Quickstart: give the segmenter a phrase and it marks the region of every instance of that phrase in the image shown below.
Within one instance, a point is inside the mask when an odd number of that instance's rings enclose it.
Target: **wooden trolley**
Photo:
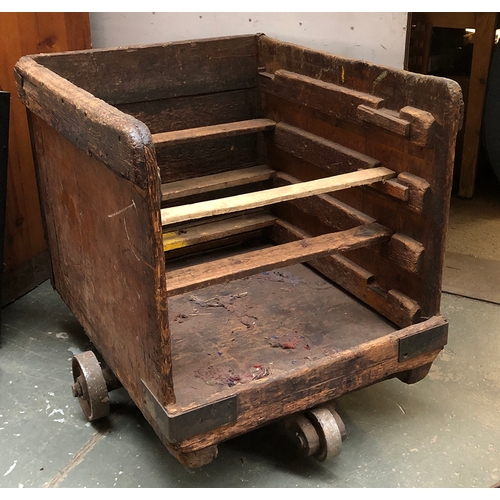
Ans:
[[[260,34],[154,45],[25,56],[15,66],[19,97],[29,110],[41,201],[52,265],[52,284],[81,323],[97,351],[76,355],[73,361],[74,391],[90,421],[109,413],[108,391],[122,384],[169,451],[188,467],[200,466],[215,459],[218,443],[282,418],[305,453],[321,460],[338,454],[345,429],[331,402],[345,394],[394,376],[409,384],[424,378],[447,339],[447,322],[440,314],[441,279],[456,137],[463,109],[460,86],[451,80],[411,73],[352,60],[278,41]]]

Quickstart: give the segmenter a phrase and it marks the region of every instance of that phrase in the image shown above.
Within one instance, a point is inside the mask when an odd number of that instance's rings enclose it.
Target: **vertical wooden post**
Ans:
[[[477,168],[478,149],[479,149],[482,118],[485,97],[488,74],[495,34],[497,13],[476,13],[476,18],[472,64],[464,133],[463,153],[460,174],[458,196],[471,199],[474,193]]]

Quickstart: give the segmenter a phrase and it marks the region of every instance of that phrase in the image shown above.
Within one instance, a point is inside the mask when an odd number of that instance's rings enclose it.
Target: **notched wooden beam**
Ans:
[[[369,224],[375,222],[375,219],[357,210],[327,194],[321,194],[313,196],[286,202],[291,204],[303,212],[316,218],[321,222],[337,230],[341,230],[357,226],[363,224]],[[274,186],[280,186],[300,183],[300,181],[291,175],[280,172],[275,175],[274,182]]]
[[[378,285],[373,274],[353,262],[343,255],[335,254],[310,260],[309,265],[371,307],[400,327],[405,327],[420,321],[421,310],[416,301],[394,289],[387,291]],[[291,224],[278,220],[273,227],[273,239],[278,243],[301,240],[309,237],[308,233]]]
[[[425,213],[430,202],[431,190],[430,184],[424,179],[408,172],[402,172],[397,177],[397,181],[401,184],[408,186],[409,189],[407,206],[412,210],[423,215]]]
[[[361,103],[357,108],[357,117],[361,120],[375,125],[401,136],[406,137],[410,137],[410,122],[399,117],[398,113],[387,109],[374,109]]]
[[[429,112],[418,109],[410,106],[405,107],[400,109],[399,116],[402,119],[407,120],[411,123],[410,136],[410,140],[420,146],[431,148],[434,144],[434,140],[435,120],[433,115]]]

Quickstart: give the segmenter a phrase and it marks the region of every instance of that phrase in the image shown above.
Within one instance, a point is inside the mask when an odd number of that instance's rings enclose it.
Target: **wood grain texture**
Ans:
[[[357,108],[357,115],[361,120],[383,128],[396,134],[406,137],[410,135],[410,122],[407,120],[401,119],[396,112],[392,112],[383,108],[375,110],[365,105],[359,105]]]
[[[477,167],[478,152],[482,120],[482,114],[486,92],[487,80],[495,36],[497,13],[493,12],[478,12],[476,16],[474,45],[469,89],[464,134],[462,159],[460,171],[459,188],[458,194],[462,197],[471,198],[474,192]]]
[[[276,172],[265,165],[260,165],[255,167],[198,177],[170,183],[162,184],[161,188],[162,192],[162,199],[166,201],[219,190],[267,180],[273,178]]]
[[[44,52],[49,53],[59,51],[85,49],[90,47],[90,30],[88,13],[10,12],[1,12],[0,20],[0,89],[11,93],[11,109],[6,218],[4,249],[4,267],[3,276],[7,281],[3,289],[5,295],[3,303],[14,300],[42,282],[50,276],[47,266],[40,267],[39,263],[47,260],[44,232],[40,211],[40,207],[26,109],[18,100],[13,70],[15,64],[22,55]]]
[[[168,146],[203,141],[207,139],[222,138],[273,130],[275,126],[275,122],[267,119],[253,119],[237,122],[225,123],[207,126],[153,134],[152,138],[155,145],[159,145]]]
[[[151,168],[147,192],[140,190],[131,182],[119,176],[97,159],[88,156],[65,139],[41,119],[33,115],[39,181],[54,277],[53,285],[80,322],[108,365],[126,388],[135,403],[142,409],[141,380],[147,380],[164,403],[174,402],[170,362],[170,336],[168,326],[164,257],[157,208],[159,201],[159,179],[154,174],[154,157],[145,149],[148,160],[145,168]],[[115,242],[109,245],[95,244],[99,241]]]
[[[274,188],[267,190],[220,199],[197,203],[189,205],[167,208],[161,210],[163,225],[173,224],[178,222],[250,209],[299,198],[345,189],[350,187],[368,184],[392,178],[395,173],[383,167],[379,167],[362,171],[353,172],[307,182]]]
[[[73,83],[78,87],[113,105],[244,89],[256,87],[256,60],[257,54],[254,34],[241,36],[215,38],[210,40],[198,40],[106,49],[95,49],[91,51],[81,51],[62,55],[56,59],[44,56],[38,56],[37,61]],[[122,78],[123,74],[127,74],[127,78]]]
[[[145,159],[143,149],[144,144],[152,145],[151,133],[143,123],[96,98],[38,63],[32,57],[22,57],[15,66],[19,98],[32,112],[43,119],[73,144],[90,156],[95,156],[117,173],[144,188],[146,184],[145,173]]]
[[[374,95],[384,100],[383,108],[396,111],[409,106],[431,114],[435,121],[433,125],[434,148],[420,146],[407,137],[403,137],[374,126],[369,134],[362,124],[323,112],[304,105],[298,105],[294,99],[264,91],[264,116],[287,123],[379,160],[381,164],[402,176],[397,182],[409,187],[407,201],[386,196],[367,188],[357,188],[336,193],[334,198],[372,217],[380,223],[421,243],[425,249],[421,273],[425,279],[398,269],[371,250],[360,250],[346,256],[376,276],[381,287],[386,290],[394,288],[409,296],[419,304],[423,316],[431,316],[439,312],[441,281],[445,238],[448,218],[456,134],[462,118],[463,102],[459,86],[446,79],[419,75],[352,60],[303,48],[293,44],[273,41],[262,35],[259,39],[259,63],[262,71],[272,75],[279,70],[284,70]],[[281,166],[288,173],[302,180],[310,175],[322,175],[311,164],[282,153],[269,140],[267,144],[269,158],[268,165],[279,170]],[[416,190],[402,179],[406,174],[412,179],[419,178],[424,182]],[[300,222],[298,215],[292,222],[306,231],[309,227],[307,219]]]
[[[375,223],[348,230],[307,239],[297,242],[293,242],[262,250],[251,252],[237,256],[202,264],[178,271],[167,272],[167,285],[169,297],[218,283],[222,283],[235,279],[280,267],[300,262],[306,262],[315,258],[334,253],[372,245],[386,241],[390,238],[391,233],[385,228]]]
[[[215,240],[220,240],[228,237],[261,229],[273,225],[277,217],[264,213],[256,213],[254,214],[243,215],[205,224],[189,226],[180,230],[162,233],[164,252],[166,252],[199,244]]]

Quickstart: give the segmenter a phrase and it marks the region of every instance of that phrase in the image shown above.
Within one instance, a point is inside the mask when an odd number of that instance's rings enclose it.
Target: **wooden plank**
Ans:
[[[259,81],[262,90],[283,97],[292,101],[318,110],[324,113],[348,120],[356,120],[356,107],[361,104],[377,109],[384,104],[384,99],[367,93],[358,91],[348,87],[331,83],[315,78],[283,69],[277,69],[271,79],[268,74],[261,74]]]
[[[277,172],[265,165],[260,165],[253,167],[204,176],[170,183],[162,184],[161,188],[163,201],[172,200],[198,194],[254,183],[271,179]]]
[[[325,194],[315,195],[315,196],[292,200],[284,203],[293,205],[303,212],[314,217],[323,223],[338,231],[354,227],[363,224],[369,224],[375,222],[375,219],[337,200],[331,196]],[[295,177],[279,172],[274,179],[275,186],[280,186],[301,183]]]
[[[379,286],[373,273],[356,264],[343,255],[335,254],[316,258],[308,262],[311,266],[377,311],[394,323],[401,327],[408,326],[420,320],[420,307],[414,300],[395,290],[386,291]],[[311,237],[308,233],[291,224],[278,220],[273,229],[273,241],[279,244],[286,244],[291,241],[304,241]]]
[[[477,13],[471,12],[428,12],[424,14],[433,27],[454,28],[464,29],[469,28],[476,28],[476,19]]]
[[[226,123],[202,127],[160,133],[151,135],[156,146],[160,144],[164,146],[182,144],[202,141],[208,139],[231,137],[246,134],[259,132],[273,130],[275,126],[275,122],[268,119],[253,119],[238,122]]]
[[[265,213],[252,214],[239,216],[211,223],[203,224],[163,233],[163,246],[165,253],[169,251],[225,238],[231,236],[264,228],[274,224],[276,217]]]
[[[192,40],[106,49],[96,49],[67,54],[60,54],[56,59],[41,55],[36,60],[73,83],[112,105],[184,96],[214,93],[256,87],[256,51],[255,34],[200,40]]]
[[[184,144],[162,146],[161,144],[155,147],[158,164],[162,183],[167,183],[245,168],[263,164],[259,159],[257,134],[250,134],[226,138],[217,138],[191,144],[187,148]]]
[[[385,194],[402,201],[408,201],[409,197],[409,187],[402,184],[396,179],[391,179],[384,182],[376,183],[366,187],[368,189],[374,189]]]
[[[226,282],[275,268],[306,261],[336,252],[351,250],[357,248],[369,246],[389,240],[392,234],[390,230],[376,223],[347,230],[307,239],[303,241],[293,242],[269,248],[190,267],[172,272],[167,272],[167,288],[169,297],[218,283]]]
[[[368,184],[391,178],[395,176],[394,172],[383,167],[369,169],[311,181],[293,185],[280,187],[253,193],[241,195],[176,207],[161,209],[162,225],[166,225],[193,219],[255,208],[293,199],[331,192],[337,190],[346,189],[350,187]]]
[[[4,284],[3,291],[7,300],[13,300],[38,285],[50,276],[49,266],[40,266],[40,258],[46,258],[46,245],[33,159],[26,109],[18,100],[13,70],[14,66],[21,56],[43,52],[48,53],[61,50],[76,50],[90,47],[90,35],[89,14],[76,12],[60,13],[36,12],[0,12],[0,89],[11,93],[9,156],[6,195],[5,240],[4,249],[3,272]]]
[[[471,198],[474,192],[477,169],[477,163],[481,132],[482,119],[485,96],[492,51],[494,44],[496,26],[497,12],[478,12],[476,16],[476,22],[470,79],[463,144],[463,152],[460,173],[458,196],[466,198]]]
[[[372,168],[380,165],[380,161],[334,142],[283,122],[281,122],[276,125],[273,141],[276,146],[296,156],[322,168],[334,174],[344,173],[359,169]]]
[[[374,109],[365,105],[359,105],[357,108],[357,115],[362,121],[370,123],[385,129],[398,135],[405,137],[409,136],[410,132],[410,122],[406,120],[401,119],[396,112],[386,109]]]

